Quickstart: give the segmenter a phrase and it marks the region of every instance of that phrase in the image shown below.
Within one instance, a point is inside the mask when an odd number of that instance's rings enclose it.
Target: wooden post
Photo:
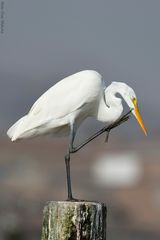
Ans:
[[[63,201],[51,201],[45,206],[44,211],[42,231],[42,235],[41,240],[106,240],[106,207],[103,203],[79,201],[75,202]]]

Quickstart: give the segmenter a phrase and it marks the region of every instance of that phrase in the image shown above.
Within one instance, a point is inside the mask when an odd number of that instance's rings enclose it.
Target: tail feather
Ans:
[[[8,129],[7,134],[9,137],[9,139],[10,137],[12,141],[15,141],[16,140],[16,136],[19,128],[22,123],[22,121],[23,123],[26,118],[26,116],[24,116],[21,118],[14,124]]]

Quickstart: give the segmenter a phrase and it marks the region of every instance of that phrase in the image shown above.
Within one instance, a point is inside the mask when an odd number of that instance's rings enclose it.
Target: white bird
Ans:
[[[33,105],[28,113],[17,121],[7,132],[12,141],[34,137],[42,135],[50,134],[54,136],[70,135],[70,144],[68,153],[72,152],[75,135],[78,128],[82,122],[88,117],[94,117],[99,121],[111,124],[118,120],[122,114],[123,111],[122,98],[125,100],[134,115],[138,121],[145,134],[148,134],[138,109],[136,94],[133,89],[126,84],[121,82],[112,82],[107,88],[105,85],[100,74],[98,72],[91,70],[86,70],[74,74],[63,79],[46,91]],[[72,199],[71,188],[68,183],[70,193],[68,193],[68,198]],[[66,177],[70,177],[70,172],[68,172]],[[66,160],[68,169],[69,161]],[[121,97],[116,96],[117,92]]]

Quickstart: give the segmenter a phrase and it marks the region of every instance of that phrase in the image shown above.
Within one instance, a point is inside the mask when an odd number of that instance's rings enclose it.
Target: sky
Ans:
[[[5,3],[3,9],[1,8],[1,16],[3,11],[3,33],[0,33],[0,107],[1,111],[0,126],[0,132],[1,136],[5,136],[7,128],[28,111],[35,100],[45,91],[54,84],[66,76],[81,70],[88,69],[93,69],[99,71],[108,86],[113,81],[123,81],[130,85],[136,92],[142,114],[149,132],[150,136],[158,135],[160,118],[159,109],[160,67],[160,16],[159,12],[160,6],[160,1],[156,0],[98,0],[65,1],[43,0],[0,0]],[[132,119],[126,127],[121,128],[120,133],[125,133],[131,131],[131,137],[135,133],[138,137],[142,134],[139,130],[137,123]]]

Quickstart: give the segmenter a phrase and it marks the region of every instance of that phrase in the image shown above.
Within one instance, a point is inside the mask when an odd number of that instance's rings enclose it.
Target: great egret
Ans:
[[[50,134],[54,136],[58,136],[69,135],[69,146],[67,154],[65,158],[67,173],[68,199],[73,200],[71,188],[70,173],[70,153],[76,152],[78,150],[87,143],[100,134],[105,131],[108,131],[120,124],[122,122],[128,119],[128,114],[120,119],[123,111],[122,98],[125,100],[141,127],[145,134],[148,134],[138,109],[137,100],[135,93],[131,87],[124,83],[120,82],[112,82],[107,88],[105,85],[100,74],[98,72],[91,70],[86,70],[74,74],[63,79],[53,86],[40,97],[32,106],[28,114],[19,119],[7,132],[12,141],[34,137],[41,135]],[[80,125],[87,117],[96,117],[98,121],[104,122],[108,124],[108,129],[106,127],[94,135],[79,147],[74,148],[73,143],[77,129]],[[116,96],[117,92],[122,97]]]

